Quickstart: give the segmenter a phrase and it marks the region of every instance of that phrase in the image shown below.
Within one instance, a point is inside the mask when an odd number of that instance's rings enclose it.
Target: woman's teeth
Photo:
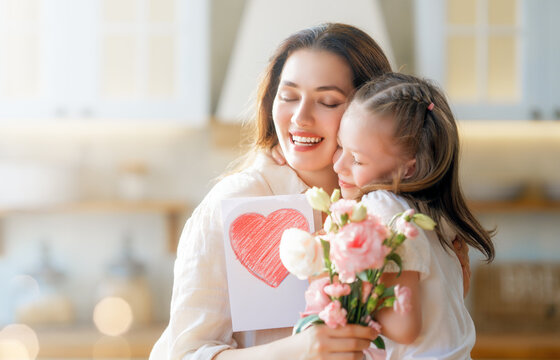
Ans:
[[[300,136],[292,135],[292,139],[295,144],[299,145],[310,146],[319,143],[322,139],[323,138],[317,137],[304,137]]]

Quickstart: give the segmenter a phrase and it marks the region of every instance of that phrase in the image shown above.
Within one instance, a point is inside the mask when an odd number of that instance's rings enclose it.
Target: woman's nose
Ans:
[[[302,99],[299,104],[292,117],[292,122],[299,127],[306,127],[312,124],[314,120],[313,108],[313,104],[309,101]]]

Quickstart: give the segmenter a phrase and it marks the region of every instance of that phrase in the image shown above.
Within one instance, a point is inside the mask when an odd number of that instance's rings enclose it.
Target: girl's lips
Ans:
[[[347,183],[339,179],[338,182],[340,187],[343,188],[353,188],[354,186],[354,185]]]

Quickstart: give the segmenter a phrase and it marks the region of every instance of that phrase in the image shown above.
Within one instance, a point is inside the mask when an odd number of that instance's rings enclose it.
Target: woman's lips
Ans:
[[[290,132],[290,141],[296,151],[308,151],[317,148],[322,142],[325,139],[312,133],[302,132]]]

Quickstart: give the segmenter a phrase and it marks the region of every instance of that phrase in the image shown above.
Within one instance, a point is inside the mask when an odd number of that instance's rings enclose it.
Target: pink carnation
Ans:
[[[362,303],[365,303],[373,288],[373,284],[369,282],[365,281],[366,282],[362,282]]]
[[[336,283],[325,286],[324,291],[327,294],[333,297],[337,298],[350,294],[351,290],[350,286],[347,284]]]
[[[408,239],[413,239],[418,236],[419,232],[415,225],[410,222],[406,221],[404,217],[400,217],[396,222],[396,229],[399,233],[403,233],[406,237]]]
[[[324,291],[325,286],[330,283],[329,277],[325,277],[312,281],[305,293],[306,307],[303,313],[301,313],[301,318],[312,314],[317,314],[323,310],[331,301],[329,297]]]
[[[407,218],[411,219],[414,214],[415,214],[415,210],[413,209],[409,209],[405,211],[402,216],[406,218]]]
[[[331,328],[335,328],[339,326],[345,326],[347,322],[346,316],[347,312],[341,305],[339,301],[335,300],[326,306],[319,314],[319,318],[323,320],[327,326]]]
[[[382,325],[372,319],[370,315],[368,315],[365,319],[365,321],[367,325],[368,326],[375,330],[379,333],[381,333]]]
[[[396,299],[393,304],[393,308],[396,313],[404,314],[411,310],[412,307],[411,302],[412,291],[408,287],[396,285],[394,289]]]
[[[368,348],[363,350],[364,355],[365,354],[369,356],[367,357],[372,360],[385,360],[386,358],[386,350],[382,349],[372,348],[374,347],[370,347]]]
[[[352,216],[353,210],[355,205],[357,205],[357,201],[353,200],[344,199],[340,199],[331,205],[329,210],[331,211],[332,215],[337,223],[340,223],[340,219],[343,214],[347,214],[348,217]]]
[[[361,222],[348,224],[342,228],[331,241],[331,249],[330,251],[331,259],[336,268],[342,282],[351,282],[355,280],[355,274],[367,269],[382,268],[386,257],[392,249],[382,244],[386,237],[387,231],[386,227],[380,223],[368,219]]]

